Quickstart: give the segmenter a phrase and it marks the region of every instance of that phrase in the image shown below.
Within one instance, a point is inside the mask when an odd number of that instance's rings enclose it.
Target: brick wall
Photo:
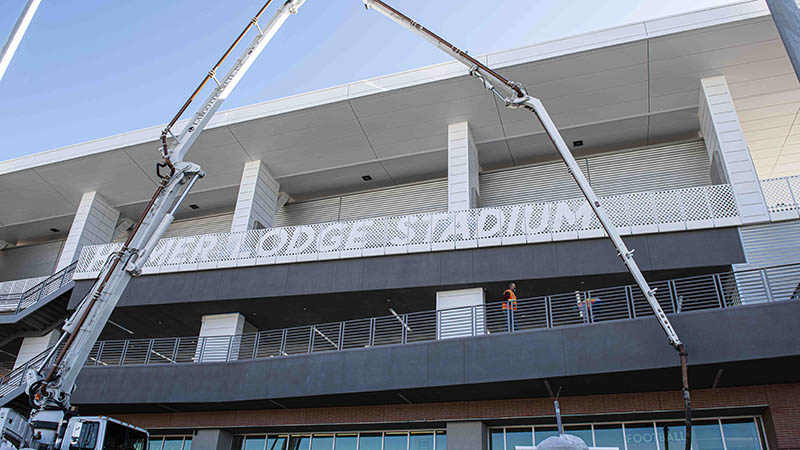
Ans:
[[[260,410],[114,415],[114,417],[149,429],[254,427],[386,423],[399,423],[415,421],[444,421],[474,419],[493,419],[552,416],[552,401],[546,398],[414,404],[292,409],[284,410]],[[768,406],[767,430],[780,450],[800,449],[800,383],[774,385],[697,390],[693,392],[693,406],[699,409],[756,406]],[[560,406],[564,415],[626,413],[657,411],[680,411],[684,406],[679,392],[651,392],[647,393],[562,397]]]

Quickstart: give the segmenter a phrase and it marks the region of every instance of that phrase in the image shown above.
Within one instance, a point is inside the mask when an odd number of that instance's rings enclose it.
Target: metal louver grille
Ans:
[[[187,236],[216,233],[230,232],[233,218],[233,213],[222,214],[204,217],[188,219],[176,221],[168,228],[163,237],[164,238]],[[114,238],[113,242],[124,242],[128,236],[129,232],[124,232]]]
[[[598,195],[607,196],[649,191],[679,189],[713,184],[710,177],[710,166],[704,141],[691,142],[636,149],[597,155],[579,159],[578,163]],[[582,197],[579,189],[561,161],[557,161],[525,167],[489,172],[480,175],[482,207],[491,207],[522,203],[556,201]]]
[[[580,191],[563,162],[559,161],[520,168],[485,173],[480,175],[480,206],[485,207],[491,207],[515,204],[554,201],[581,197]],[[585,174],[587,168],[586,161],[582,159],[577,161]]]
[[[704,142],[697,141],[689,143],[662,146],[596,156],[588,158],[588,169],[592,187],[601,196],[660,190],[679,189],[713,184],[710,177],[710,164]]]
[[[447,210],[447,180],[437,180],[435,181],[394,187],[346,195],[339,197],[301,202],[286,205],[277,212],[275,226],[278,227],[341,221],[383,216],[404,215]]]
[[[741,227],[740,232],[743,246],[747,260],[746,264],[737,264],[734,268],[738,271],[800,262],[800,221],[796,220],[782,223],[771,223]]]
[[[439,211],[447,211],[447,180],[439,180],[435,181],[397,187],[344,196],[342,197],[341,210],[339,220],[352,220],[371,217],[403,215]]]

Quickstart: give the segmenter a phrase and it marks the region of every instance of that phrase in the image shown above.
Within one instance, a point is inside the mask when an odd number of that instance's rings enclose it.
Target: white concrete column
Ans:
[[[202,317],[201,327],[199,337],[206,338],[204,343],[198,348],[196,356],[201,357],[203,362],[214,361],[225,361],[230,350],[231,359],[238,359],[240,344],[236,339],[228,339],[228,337],[241,335],[244,333],[256,332],[255,327],[248,323],[243,315],[239,313],[229,313],[225,314],[206,315]]]
[[[56,268],[56,272],[77,260],[83,247],[89,245],[107,244],[111,241],[120,211],[113,207],[98,192],[91,192],[83,194],[78,208]]]
[[[470,131],[468,121],[449,125],[448,130],[448,211],[454,211],[475,208],[479,206],[480,189],[479,184],[479,168],[478,153]]]
[[[726,182],[732,185],[735,198],[743,223],[747,224],[769,221],[769,214],[755,167],[744,137],[742,129],[725,77],[720,76],[701,79],[702,88],[700,95],[699,116],[700,124],[712,164],[726,178]]]
[[[278,207],[278,201],[280,185],[269,172],[262,161],[252,161],[245,164],[237,200],[231,231],[235,232],[256,229],[260,227],[269,228],[273,227],[275,214]]]
[[[14,369],[18,368],[54,345],[57,341],[60,335],[60,329],[55,329],[45,335],[38,337],[24,337],[14,365]]]

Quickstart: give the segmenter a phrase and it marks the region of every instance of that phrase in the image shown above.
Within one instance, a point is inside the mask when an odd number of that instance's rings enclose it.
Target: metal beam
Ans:
[[[1,81],[20,43],[32,20],[34,15],[40,4],[41,0],[28,0],[9,37],[4,46],[0,55],[0,81]]]

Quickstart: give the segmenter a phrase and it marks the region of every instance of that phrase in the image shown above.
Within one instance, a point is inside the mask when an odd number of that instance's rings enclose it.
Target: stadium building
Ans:
[[[219,112],[188,156],[208,173],[189,196],[140,276],[132,281],[87,362],[71,401],[85,414],[105,414],[149,429],[152,450],[443,450],[512,450],[517,445],[534,445],[556,432],[552,398],[559,390],[566,429],[593,446],[635,450],[683,448],[679,360],[547,137],[532,116],[508,110],[455,61]],[[800,448],[800,126],[800,85],[765,3],[755,0],[667,17],[482,56],[481,60],[544,101],[636,258],[689,351],[697,450],[775,450]],[[161,126],[0,162],[0,357],[4,362],[0,404],[26,410],[22,374],[55,343],[61,325],[89,289],[108,255],[120,246],[156,186],[157,141]],[[508,283],[517,283],[517,303],[500,301]]]

